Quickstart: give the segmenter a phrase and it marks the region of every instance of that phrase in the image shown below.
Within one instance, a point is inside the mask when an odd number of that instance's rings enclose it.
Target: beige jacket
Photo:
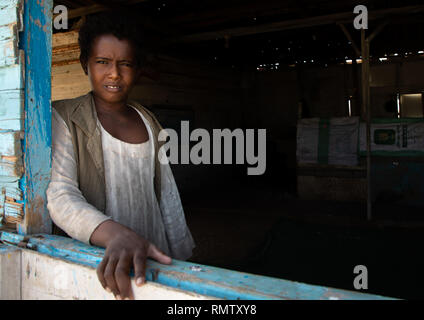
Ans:
[[[57,111],[68,127],[71,136],[77,171],[78,186],[82,194],[88,203],[92,205],[99,211],[104,212],[106,203],[105,176],[101,135],[97,127],[97,117],[92,92],[78,98],[58,101],[53,103],[53,108]],[[188,228],[187,228],[183,212],[173,213],[166,209],[162,211],[162,218],[166,228],[169,248],[173,257],[179,259],[187,259],[191,254],[191,250],[194,246],[194,243]],[[154,183],[155,193],[159,203],[161,203],[162,184],[161,177],[161,165],[158,158],[158,153],[160,148],[164,142],[158,141],[158,137],[159,133],[162,128],[152,113],[151,113],[138,103],[132,101],[128,103],[141,112],[151,128],[154,139],[153,144],[155,152],[155,168]]]

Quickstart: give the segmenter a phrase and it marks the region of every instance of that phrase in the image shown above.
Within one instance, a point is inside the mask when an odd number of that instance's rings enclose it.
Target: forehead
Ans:
[[[120,39],[110,34],[100,35],[100,36],[96,37],[92,45],[91,52],[91,56],[115,57],[124,58],[134,58],[134,47],[131,41],[124,39]]]

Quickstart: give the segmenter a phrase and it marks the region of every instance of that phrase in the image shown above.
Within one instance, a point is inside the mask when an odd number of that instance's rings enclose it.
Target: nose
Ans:
[[[119,67],[118,67],[117,63],[110,63],[109,76],[109,78],[114,79],[119,79],[120,75]]]

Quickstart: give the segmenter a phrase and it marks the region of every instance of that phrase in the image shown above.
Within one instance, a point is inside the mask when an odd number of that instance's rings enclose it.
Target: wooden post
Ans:
[[[371,181],[371,121],[370,98],[370,44],[369,39],[366,38],[365,29],[361,29],[361,35],[362,65],[362,104],[361,113],[362,119],[366,121],[367,155],[367,219],[370,220],[372,219],[372,204]]]
[[[362,64],[362,103],[361,114],[362,120],[366,121],[367,150],[367,219],[372,220],[372,201],[371,178],[371,114],[370,91],[370,43],[384,28],[390,21],[386,20],[376,28],[374,32],[370,36],[366,37],[366,33],[365,29],[361,29],[361,47],[363,63]]]
[[[24,151],[25,174],[21,182],[21,187],[24,192],[24,221],[18,225],[17,231],[22,234],[43,233],[51,233],[51,220],[46,207],[46,190],[50,180],[51,162],[51,77],[52,27],[52,12],[53,0],[36,1],[30,0],[25,0],[24,17],[24,31],[21,39],[25,53],[25,118]]]

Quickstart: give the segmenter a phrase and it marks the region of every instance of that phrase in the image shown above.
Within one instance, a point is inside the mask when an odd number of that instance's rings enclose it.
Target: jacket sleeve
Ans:
[[[55,224],[73,238],[88,244],[92,233],[103,222],[110,218],[87,202],[78,187],[76,162],[75,160],[71,136],[67,125],[57,112],[53,108],[52,117],[52,169],[51,180],[47,190],[47,207],[51,217]]]
[[[192,252],[195,247],[195,243],[191,233],[187,225],[183,208],[179,193],[170,165],[164,161],[159,161],[156,165],[160,165],[160,194],[160,201],[159,203],[171,253],[173,258],[181,260],[186,260],[192,256]],[[164,160],[166,156],[161,147],[158,151],[158,158]]]

